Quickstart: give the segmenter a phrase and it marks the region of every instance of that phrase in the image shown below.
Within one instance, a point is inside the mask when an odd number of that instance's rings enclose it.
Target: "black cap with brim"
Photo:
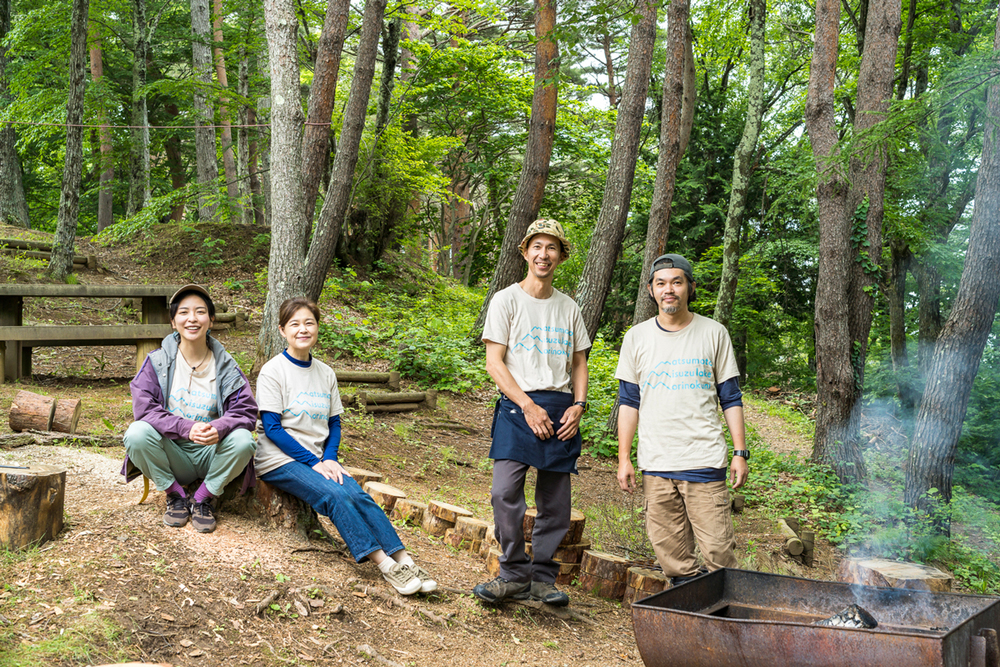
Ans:
[[[692,266],[689,261],[682,256],[675,254],[665,254],[656,258],[651,266],[647,282],[651,283],[656,272],[663,269],[668,269],[675,268],[683,271],[688,281],[694,283]]]

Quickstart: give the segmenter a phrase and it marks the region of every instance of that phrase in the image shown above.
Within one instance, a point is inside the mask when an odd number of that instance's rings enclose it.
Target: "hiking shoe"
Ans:
[[[407,566],[413,571],[415,575],[421,583],[420,590],[421,593],[429,593],[437,590],[437,583],[426,570],[415,564]]]
[[[210,501],[206,501],[199,503],[192,503],[191,507],[192,523],[197,531],[203,533],[208,533],[214,531],[216,527],[216,520],[214,516],[214,511]]]
[[[403,595],[411,595],[416,593],[421,590],[422,583],[413,567],[399,563],[394,563],[387,572],[382,573],[383,578],[398,592]]]
[[[188,499],[176,494],[168,494],[166,498],[166,509],[163,519],[164,524],[171,527],[182,527],[186,525],[191,515]]]
[[[538,581],[532,581],[530,588],[530,598],[554,606],[567,606],[569,603],[569,596],[564,592],[557,589],[554,583]]]
[[[494,603],[499,602],[507,598],[520,599],[525,599],[531,585],[529,582],[511,582],[499,576],[491,581],[478,585],[473,588],[473,594],[480,600],[490,603]]]
[[[691,575],[671,578],[671,586],[677,586],[702,576],[708,573],[708,569],[705,567],[700,567],[697,572]]]

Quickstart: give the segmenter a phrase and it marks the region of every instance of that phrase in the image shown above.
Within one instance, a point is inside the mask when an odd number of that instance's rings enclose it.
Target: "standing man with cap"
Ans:
[[[583,447],[578,425],[586,408],[588,375],[586,351],[592,346],[578,304],[552,286],[556,268],[569,256],[571,248],[561,225],[555,220],[541,219],[531,223],[519,247],[528,266],[527,278],[496,293],[488,308],[484,330],[487,370],[502,394],[495,407],[490,458],[494,459],[492,493],[496,536],[502,548],[499,576],[472,589],[476,598],[493,604],[506,598],[525,599],[529,597],[560,607],[569,603],[569,597],[554,585],[560,566],[552,558],[571,523],[570,473],[577,473],[576,462]],[[526,507],[524,492],[525,477],[530,466],[538,469],[535,496],[537,512],[532,535],[532,560],[526,555],[523,524]]]
[[[690,263],[678,254],[658,256],[649,272],[648,293],[658,306],[658,315],[633,327],[625,335],[616,372],[620,395],[618,482],[630,494],[635,488],[635,471],[631,462],[632,441],[638,425],[638,463],[643,472],[647,530],[660,566],[676,585],[701,574],[694,555],[696,540],[708,570],[738,566],[734,551],[735,539],[726,480],[728,449],[718,412],[720,404],[735,448],[729,468],[733,488],[739,488],[747,480],[749,452],[746,448],[743,411],[738,379],[739,373],[729,334],[721,324],[688,310],[696,292]]]
[[[169,300],[170,322],[175,331],[163,339],[161,347],[151,352],[130,385],[135,419],[124,435],[126,458],[122,473],[129,481],[141,473],[153,480],[157,489],[166,493],[166,510],[162,521],[169,527],[184,527],[190,518],[197,532],[212,532],[216,526],[214,501],[253,459],[256,447],[252,432],[255,427],[258,409],[248,381],[236,362],[220,343],[208,334],[215,317],[215,305],[204,287],[192,284],[180,288]],[[184,487],[199,479],[203,482],[190,496]]]

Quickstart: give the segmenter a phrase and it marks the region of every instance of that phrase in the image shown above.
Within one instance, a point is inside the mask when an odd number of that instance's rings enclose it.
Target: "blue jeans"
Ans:
[[[343,485],[328,479],[305,464],[294,461],[262,475],[262,480],[306,502],[320,514],[326,516],[333,522],[356,561],[361,562],[370,554],[380,549],[389,555],[405,548],[384,512],[353,478],[344,474]]]

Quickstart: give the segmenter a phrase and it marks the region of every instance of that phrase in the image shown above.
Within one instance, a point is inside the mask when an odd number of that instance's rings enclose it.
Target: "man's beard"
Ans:
[[[673,305],[669,306],[661,306],[661,309],[664,314],[672,315],[679,311],[679,305]]]

